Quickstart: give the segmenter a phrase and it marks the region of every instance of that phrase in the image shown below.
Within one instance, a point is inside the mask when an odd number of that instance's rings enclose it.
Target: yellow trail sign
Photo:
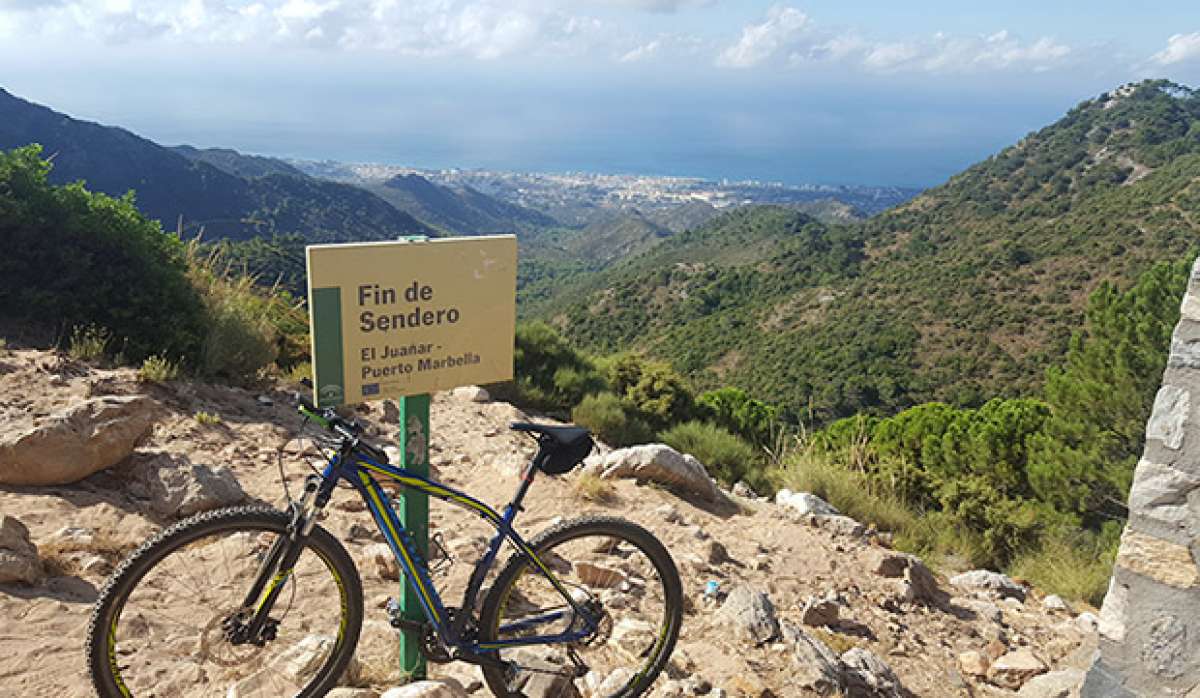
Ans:
[[[512,379],[517,247],[515,236],[500,235],[429,240],[308,246],[307,259],[315,391],[318,404],[326,406],[429,393],[458,386]]]

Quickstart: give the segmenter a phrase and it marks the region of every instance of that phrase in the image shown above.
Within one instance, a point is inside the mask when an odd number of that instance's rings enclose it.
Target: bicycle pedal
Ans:
[[[390,625],[394,628],[403,632],[418,633],[424,633],[426,624],[423,621],[411,620],[403,618],[401,609],[399,603],[393,598],[389,597],[385,606]]]

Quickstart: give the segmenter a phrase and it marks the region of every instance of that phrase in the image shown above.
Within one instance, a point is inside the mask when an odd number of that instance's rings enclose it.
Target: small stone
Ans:
[[[1051,594],[1045,597],[1042,602],[1042,607],[1050,611],[1059,611],[1068,613],[1072,612],[1067,603],[1058,595]]]
[[[994,629],[999,635],[991,638],[985,648],[985,653],[989,660],[994,661],[1003,656],[1008,652],[1008,646],[1003,636],[1004,634],[1003,629],[998,627]]]
[[[758,499],[757,493],[744,481],[739,480],[739,481],[735,483],[732,489],[732,493],[737,496],[748,499]]]
[[[1078,615],[1075,619],[1075,626],[1082,634],[1091,634],[1097,632],[1099,625],[1099,618],[1093,613],[1089,612],[1085,612]]]
[[[798,516],[816,515],[828,516],[841,514],[838,510],[827,502],[814,494],[806,492],[794,492],[785,488],[776,493],[775,503],[780,506],[785,507]]]
[[[613,627],[609,642],[614,646],[633,657],[640,657],[642,653],[652,646],[656,638],[656,628],[648,622],[630,618],[624,618]]]
[[[399,581],[399,567],[391,548],[385,543],[371,544],[362,550],[364,557],[374,563],[376,573],[380,579],[387,581]]]
[[[488,392],[482,387],[472,385],[459,387],[452,389],[452,395],[459,399],[466,400],[471,402],[482,403],[490,402],[491,398]]]
[[[371,539],[381,541],[383,537],[377,529],[370,528],[359,523],[355,522],[350,525],[347,531],[347,538],[351,540],[358,540]]]
[[[268,396],[264,394],[257,396],[256,401],[259,405],[267,407],[274,406],[274,401]]]
[[[990,664],[988,657],[982,653],[973,650],[960,653],[958,656],[958,663],[959,669],[963,674],[971,676],[981,677],[986,675]]]
[[[418,681],[385,691],[380,698],[465,698],[467,694],[457,680],[449,678]]]
[[[327,658],[334,647],[335,640],[332,636],[316,635],[308,635],[299,642],[282,653],[270,663],[272,668],[290,679],[302,684],[310,678]]]
[[[1026,595],[1026,589],[1006,575],[988,570],[974,570],[957,575],[950,579],[950,584],[956,587],[970,591],[980,591],[996,596],[1019,599],[1023,601]]]
[[[19,519],[6,515],[0,515],[0,582],[19,582],[31,585],[39,584],[45,576],[44,567],[38,555],[37,547],[31,541],[28,529]]]
[[[1017,695],[1021,698],[1078,698],[1080,690],[1085,679],[1085,675],[1083,671],[1076,669],[1066,669],[1036,676],[1023,685]]]
[[[909,694],[903,688],[898,678],[888,664],[868,650],[856,646],[842,654],[840,658],[844,668],[843,679],[845,686],[845,693],[850,696],[870,696],[874,698],[901,698]]]
[[[1023,648],[1008,653],[995,660],[988,670],[987,675],[988,681],[998,686],[1012,690],[1017,690],[1028,680],[1047,671],[1046,665],[1028,649]]]
[[[615,588],[627,579],[626,575],[620,570],[587,562],[578,561],[573,563],[574,572],[583,584],[593,588],[602,589]]]
[[[674,506],[667,503],[656,508],[653,513],[659,518],[665,522],[670,523],[680,523],[682,519],[678,509]]]
[[[716,614],[717,618],[732,625],[735,636],[757,645],[763,645],[779,636],[780,628],[773,605],[767,595],[745,586],[738,586],[732,590]]]
[[[835,624],[838,620],[840,608],[835,598],[828,595],[822,597],[810,596],[805,602],[801,612],[801,621],[804,625],[813,626],[827,626]]]
[[[399,424],[399,408],[397,403],[391,399],[382,401],[382,413],[380,421],[389,424]]]
[[[995,624],[1000,624],[1003,620],[1003,613],[997,605],[989,601],[971,598],[959,600],[964,606],[973,611],[976,615],[985,620]]]
[[[817,527],[837,535],[854,538],[862,537],[867,531],[867,527],[851,517],[840,515],[818,515],[810,518]]]
[[[709,540],[705,547],[705,557],[708,563],[718,565],[731,560],[726,548],[719,542],[715,540]]]

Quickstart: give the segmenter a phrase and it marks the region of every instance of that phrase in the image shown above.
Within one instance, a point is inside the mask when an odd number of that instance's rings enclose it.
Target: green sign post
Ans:
[[[430,475],[429,456],[430,416],[431,396],[425,394],[405,397],[400,400],[399,417],[400,429],[399,438],[401,467],[425,478]],[[413,537],[421,559],[428,560],[428,496],[423,493],[406,492],[401,495],[400,521]],[[413,679],[425,679],[425,661],[419,649],[423,639],[419,633],[403,630],[400,640],[400,667],[403,674]],[[425,620],[414,586],[401,582],[399,602],[404,619],[420,622]]]
[[[328,406],[391,398],[400,399],[400,467],[422,476],[429,476],[430,393],[437,390],[512,379],[517,244],[513,235],[310,246],[306,248],[315,396],[318,404]],[[428,499],[426,494],[403,492],[399,504],[399,517],[423,560],[428,560]],[[403,631],[400,640],[400,669],[411,679],[425,678],[425,663],[420,650],[423,639],[420,633]],[[419,622],[426,621],[414,584],[401,582],[399,601],[402,618]]]

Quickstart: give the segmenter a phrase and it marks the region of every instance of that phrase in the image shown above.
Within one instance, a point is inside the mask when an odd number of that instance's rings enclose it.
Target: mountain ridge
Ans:
[[[0,149],[10,149],[38,142],[55,164],[50,177],[56,184],[84,180],[90,189],[119,197],[133,189],[139,209],[171,230],[181,223],[184,232],[195,233],[203,229],[208,237],[237,239],[276,233],[300,233],[313,240],[385,239],[404,234],[432,234],[431,228],[368,193],[345,184],[274,174],[250,178],[239,177],[203,159],[193,159],[118,127],[81,120],[19,98],[0,88]]]
[[[576,278],[559,293],[543,293],[526,314],[550,320],[580,345],[599,352],[634,346],[673,363],[705,388],[730,382],[818,422],[863,411],[889,413],[929,399],[974,406],[991,397],[1026,394],[1039,387],[1046,367],[1064,351],[1073,330],[1080,326],[1086,296],[1103,281],[1127,283],[1155,260],[1183,258],[1200,236],[1200,98],[1190,88],[1150,80],[1085,101],[1059,120],[903,205],[855,225],[805,223],[764,208],[714,222],[587,278]],[[816,253],[816,267],[802,263],[804,253]]]

